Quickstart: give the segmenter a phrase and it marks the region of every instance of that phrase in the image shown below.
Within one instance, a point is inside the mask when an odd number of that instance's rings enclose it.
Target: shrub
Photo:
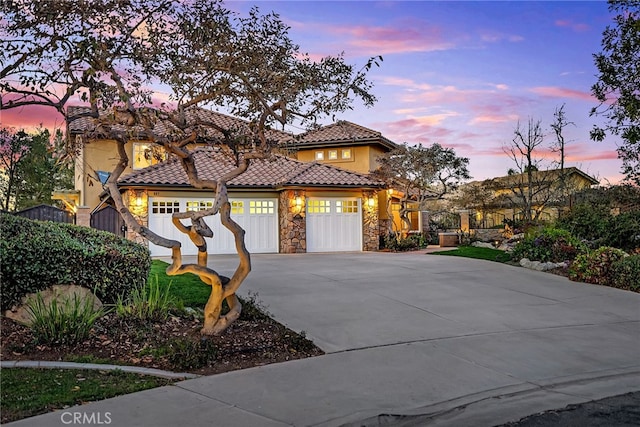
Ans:
[[[618,248],[630,252],[640,247],[640,210],[636,210],[622,213],[616,216],[612,216],[608,226],[605,236],[606,245]]]
[[[512,252],[512,259],[519,260],[523,258],[527,258],[533,261],[548,262],[561,262],[574,259],[577,255],[586,250],[586,246],[582,242],[572,235],[568,231],[556,228],[547,227],[536,233],[526,237],[515,246]]]
[[[150,255],[148,249],[143,246],[110,233],[73,225],[48,222],[35,221],[7,214],[0,214],[0,273],[2,277],[0,288],[2,299],[1,308],[5,310],[18,303],[27,293],[34,293],[54,285],[74,284],[90,289],[105,303],[115,303],[119,295],[127,295],[134,286],[146,283],[150,267]]]
[[[621,259],[613,263],[611,270],[611,280],[612,286],[623,289],[628,289],[636,292],[640,292],[640,254],[636,254]]]
[[[45,303],[41,294],[37,293],[35,297],[27,300],[27,308],[33,318],[31,327],[36,341],[43,344],[75,344],[88,338],[90,330],[97,319],[106,313],[103,309],[94,309],[93,299],[87,298],[83,299],[76,294],[71,298],[64,299],[59,306],[57,299],[52,299],[49,304]]]
[[[167,286],[160,286],[157,276],[154,282],[152,279],[147,285],[136,286],[129,295],[128,297],[119,296],[115,306],[117,314],[122,317],[134,317],[143,320],[166,320],[172,308],[177,305],[170,293],[171,283]]]
[[[427,237],[421,233],[416,234],[412,234],[404,238],[398,239],[395,233],[390,233],[386,236],[385,236],[382,242],[382,247],[394,251],[408,251],[417,249],[428,246],[429,242]]]
[[[578,238],[588,240],[591,247],[610,246],[622,249],[629,252],[640,247],[640,210],[628,210],[614,216],[607,205],[579,205],[557,220],[556,226],[569,231]]]
[[[619,261],[628,256],[625,252],[619,249],[610,247],[602,247],[592,252],[583,254],[576,257],[569,269],[569,278],[573,280],[602,285],[612,286],[612,269],[614,264]]]

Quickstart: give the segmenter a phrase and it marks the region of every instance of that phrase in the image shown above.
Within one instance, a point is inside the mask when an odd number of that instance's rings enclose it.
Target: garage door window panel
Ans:
[[[152,213],[157,214],[170,214],[180,212],[180,201],[152,201]]]
[[[351,213],[358,213],[359,211],[358,206],[358,202],[355,200],[343,200],[339,201],[336,201],[336,212],[338,213],[342,213],[346,214]]]
[[[316,214],[331,213],[331,200],[308,200],[307,207],[308,205],[308,212]]]

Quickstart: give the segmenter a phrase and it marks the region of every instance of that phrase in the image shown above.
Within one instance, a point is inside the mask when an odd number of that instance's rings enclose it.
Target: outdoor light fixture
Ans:
[[[371,198],[368,198],[367,203],[370,208],[373,208],[375,204],[375,200],[372,196]]]
[[[135,199],[135,203],[136,207],[142,207],[143,205],[143,191],[139,190],[136,190],[135,193],[136,198]]]
[[[301,197],[299,192],[297,191],[294,192],[295,203],[296,207],[300,208],[302,205],[302,197]]]

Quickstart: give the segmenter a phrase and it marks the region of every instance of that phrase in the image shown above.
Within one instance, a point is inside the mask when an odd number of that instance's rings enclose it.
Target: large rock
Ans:
[[[546,271],[561,267],[566,268],[568,264],[563,262],[559,263],[534,261],[532,261],[526,258],[520,259],[520,265],[523,267],[539,271]]]
[[[66,300],[73,303],[75,297],[83,305],[88,298],[92,301],[94,309],[99,310],[103,305],[101,301],[88,289],[80,286],[72,285],[55,285],[39,292],[45,305],[50,305],[53,300],[56,300],[58,307],[64,306]],[[30,326],[32,322],[32,316],[30,311],[27,306],[28,300],[36,298],[37,293],[31,293],[22,298],[20,305],[15,306],[4,312],[5,316],[17,322]]]
[[[496,248],[493,244],[485,242],[476,241],[471,244],[471,246],[476,247],[492,249],[496,249]]]

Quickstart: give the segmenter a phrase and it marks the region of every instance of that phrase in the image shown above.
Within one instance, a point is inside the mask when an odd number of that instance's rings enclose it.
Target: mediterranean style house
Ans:
[[[460,190],[466,192],[471,202],[465,207],[469,209],[471,223],[482,224],[486,227],[503,225],[505,219],[516,221],[523,219],[525,209],[529,208],[531,218],[542,221],[548,221],[558,218],[563,209],[569,206],[573,194],[581,190],[598,184],[598,180],[575,167],[570,167],[561,170],[557,169],[532,172],[531,182],[526,173],[514,173],[481,181],[475,181],[465,184]]]
[[[376,157],[396,147],[394,143],[375,131],[352,123],[342,121],[298,136],[284,132],[270,131],[269,137],[278,141],[285,149],[271,160],[254,160],[246,172],[228,183],[229,197],[232,207],[232,216],[246,231],[247,250],[256,253],[273,253],[367,251],[378,249],[381,230],[386,230],[390,220],[386,208],[388,193],[382,183],[368,175],[377,167]],[[119,182],[126,204],[140,222],[164,237],[183,241],[183,254],[196,253],[197,249],[171,224],[171,213],[212,207],[214,194],[190,187],[186,175],[177,159],[167,158],[162,151],[143,140],[134,141],[127,145],[130,161]],[[103,187],[115,163],[116,142],[108,140],[78,141],[78,154],[75,167],[75,190],[56,195],[77,210],[77,223],[125,234],[125,228]],[[232,167],[231,161],[217,149],[203,145],[196,148],[196,163],[201,179],[215,179]],[[206,219],[214,232],[214,239],[207,244],[211,253],[235,253],[231,232],[222,227],[217,215]],[[246,125],[242,120],[212,111],[199,109],[195,113],[206,116],[206,121],[228,128]],[[68,123],[67,134],[72,138],[82,138],[93,125],[90,118],[82,118]],[[169,249],[149,244],[153,256],[169,255]],[[126,237],[137,239],[132,233]]]

